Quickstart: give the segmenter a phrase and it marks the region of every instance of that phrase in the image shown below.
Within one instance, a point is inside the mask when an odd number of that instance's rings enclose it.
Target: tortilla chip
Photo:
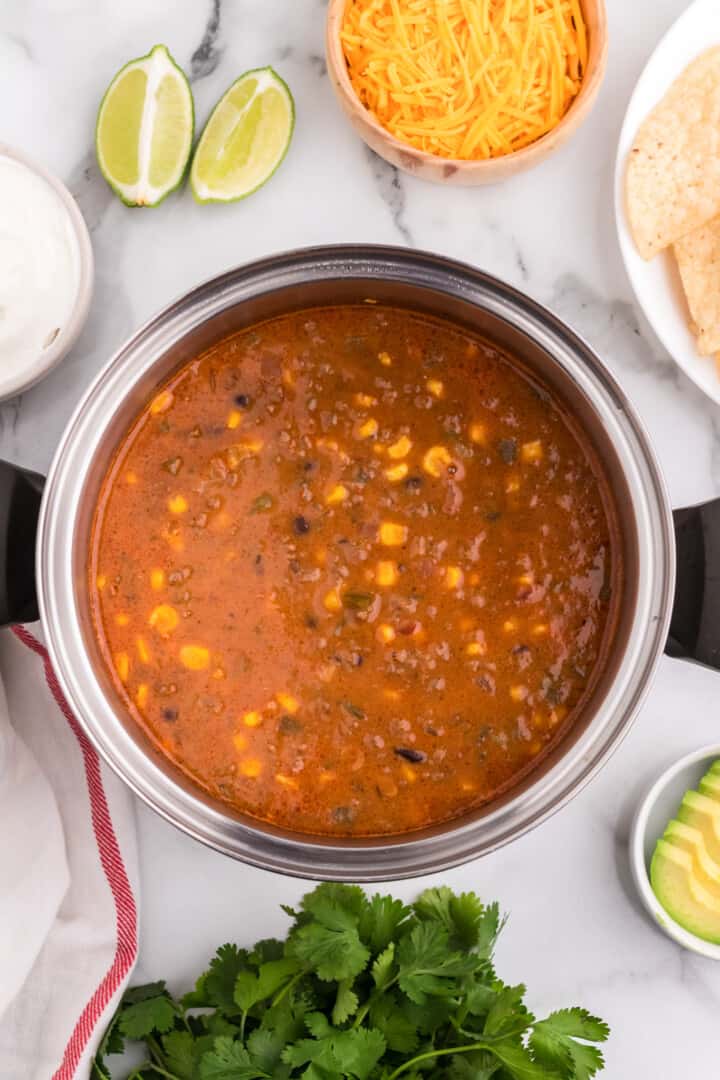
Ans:
[[[674,250],[700,353],[707,356],[720,350],[720,218],[716,218],[679,240],[674,246]]]
[[[630,153],[626,178],[626,200],[631,230],[641,257],[650,259],[667,247],[720,214],[720,47],[714,47],[692,62],[646,119],[639,130]]]

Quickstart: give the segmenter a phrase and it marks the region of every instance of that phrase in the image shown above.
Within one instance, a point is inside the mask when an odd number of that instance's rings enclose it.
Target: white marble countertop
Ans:
[[[494,189],[444,190],[397,174],[367,152],[342,119],[326,77],[323,56],[323,0],[58,0],[0,1],[0,84],[4,89],[0,138],[34,155],[68,182],[91,228],[97,264],[96,292],[89,322],[71,357],[36,389],[0,407],[0,456],[45,470],[70,411],[90,379],[130,332],[179,293],[232,265],[275,251],[318,242],[367,241],[414,245],[464,259],[513,283],[548,305],[590,340],[633,398],[654,440],[676,506],[720,493],[720,412],[678,372],[639,317],[619,258],[612,211],[611,183],[617,137],[630,91],[657,40],[687,5],[686,0],[608,0],[611,43],[608,77],[593,115],[573,143],[540,168]],[[720,1058],[720,966],[682,951],[663,937],[640,911],[630,884],[626,841],[630,817],[643,789],[660,769],[680,754],[718,738],[720,675],[664,658],[655,685],[629,738],[597,779],[572,804],[535,832],[490,857],[443,876],[455,888],[472,888],[512,913],[497,955],[503,977],[528,982],[530,1004],[540,1011],[578,1002],[609,1020],[613,1030],[607,1053],[607,1080],[666,1080],[717,1073],[709,1063]],[[248,201],[229,207],[197,207],[187,191],[150,212],[126,209],[110,194],[95,167],[92,143],[96,106],[106,83],[119,66],[162,40],[191,74],[199,121],[234,77],[245,69],[271,62],[287,80],[297,100],[297,130],[288,159],[271,183]],[[278,904],[296,900],[306,885],[246,867],[205,849],[138,805],[142,875],[142,945],[137,978],[168,976],[173,986],[183,987],[221,941],[253,941],[285,926]],[[399,895],[413,895],[426,881],[397,885]]]

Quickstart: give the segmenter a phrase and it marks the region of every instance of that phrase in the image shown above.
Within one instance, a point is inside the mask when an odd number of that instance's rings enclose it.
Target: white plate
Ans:
[[[615,173],[615,210],[621,251],[636,298],[663,345],[683,370],[707,395],[720,405],[720,376],[712,357],[702,357],[698,352],[695,339],[688,327],[686,304],[677,270],[670,254],[665,251],[648,263],[637,252],[627,221],[624,192],[627,158],[640,124],[690,62],[709,48],[720,43],[720,3],[716,0],[696,0],[665,35],[648,62],[633,92],[621,131]]]

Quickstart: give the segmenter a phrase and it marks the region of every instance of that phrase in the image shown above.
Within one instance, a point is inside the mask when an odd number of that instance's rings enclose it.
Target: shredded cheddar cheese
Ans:
[[[430,154],[455,160],[478,160],[506,155],[531,144],[556,126],[579,92],[587,63],[588,41],[580,0],[348,0],[341,36],[351,81],[362,104],[397,138]]]

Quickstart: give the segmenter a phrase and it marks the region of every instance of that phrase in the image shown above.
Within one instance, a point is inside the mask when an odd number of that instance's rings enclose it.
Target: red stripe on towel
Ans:
[[[117,935],[116,951],[111,965],[82,1012],[66,1046],[62,1061],[51,1080],[73,1080],[80,1061],[98,1023],[110,1002],[133,965],[137,954],[137,912],[135,902],[109,812],[101,775],[99,757],[73,714],[62,692],[45,647],[23,626],[16,626],[12,629],[18,639],[42,659],[46,682],[55,701],[68,723],[79,744],[83,757],[90,803],[92,823],[101,864],[115,903]]]

